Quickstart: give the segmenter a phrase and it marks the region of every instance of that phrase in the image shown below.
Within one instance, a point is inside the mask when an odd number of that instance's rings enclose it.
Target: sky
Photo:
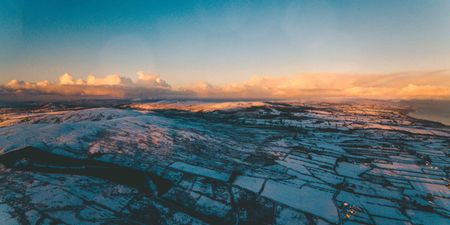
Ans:
[[[7,84],[10,80],[25,81],[35,84],[44,81],[61,84],[60,77],[67,72],[74,81],[65,85],[88,85],[89,76],[92,84],[104,85],[105,83],[92,82],[92,78],[102,79],[106,77],[113,79],[108,85],[118,80],[134,84],[141,83],[144,72],[148,83],[157,84],[162,81],[173,87],[193,86],[206,88],[215,85],[223,89],[245,85],[261,78],[280,80],[314,73],[316,80],[327,76],[322,74],[344,74],[349,77],[358,74],[373,74],[377,76],[393,74],[422,72],[426,74],[450,70],[450,1],[442,0],[418,1],[414,0],[340,1],[200,1],[135,1],[99,0],[95,1],[55,0],[1,0],[0,5],[0,83]],[[439,78],[445,83],[450,79],[447,73]],[[416,81],[401,86],[417,85]],[[422,85],[434,86],[432,84],[420,81]],[[450,88],[442,85],[438,88]]]

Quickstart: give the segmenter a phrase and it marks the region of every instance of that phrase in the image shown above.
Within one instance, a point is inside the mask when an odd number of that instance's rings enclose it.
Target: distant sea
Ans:
[[[450,100],[416,100],[414,101],[407,101],[407,104],[411,106],[412,110],[409,114],[410,116],[415,118],[439,122],[446,125],[450,126]]]

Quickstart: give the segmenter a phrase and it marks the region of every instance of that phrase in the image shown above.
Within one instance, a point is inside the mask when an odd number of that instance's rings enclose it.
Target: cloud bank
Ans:
[[[243,83],[236,83],[219,86],[214,86],[204,82],[200,82],[186,89],[196,93],[198,97],[213,98],[268,98],[291,99],[313,97],[343,97],[360,98],[383,99],[450,99],[450,71],[438,71],[436,72],[414,73],[382,74],[371,75],[335,74],[303,74],[295,76],[275,77],[267,77],[255,76]]]
[[[138,78],[135,82],[131,79],[114,74],[101,77],[92,75],[88,75],[86,79],[75,79],[71,74],[65,73],[58,78],[58,82],[50,82],[46,80],[37,82],[30,82],[26,81],[12,80],[0,86],[0,100],[15,100],[40,99],[45,100],[46,98],[51,99],[96,98],[164,98],[164,97],[173,98],[184,95],[183,91],[178,91],[172,90],[169,84],[158,76],[148,73],[142,72],[138,72]]]
[[[356,74],[310,73],[284,77],[255,76],[245,82],[220,85],[214,85],[204,82],[198,82],[194,84],[181,87],[173,87],[157,75],[141,71],[137,73],[138,79],[134,80],[114,74],[101,77],[90,75],[85,79],[76,79],[71,75],[67,73],[60,76],[57,82],[42,81],[32,82],[12,80],[5,84],[0,86],[0,99],[5,100],[24,99],[40,96],[44,98],[210,98],[251,99],[294,99],[315,97],[339,97],[385,99],[450,99],[450,71],[445,71],[387,74]]]

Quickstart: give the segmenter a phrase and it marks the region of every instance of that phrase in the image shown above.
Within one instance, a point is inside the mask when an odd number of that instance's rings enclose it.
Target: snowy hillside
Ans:
[[[312,104],[293,102],[164,102],[123,104],[115,108],[78,108],[34,113],[9,109],[0,116],[0,182],[3,186],[0,190],[0,224],[34,223],[117,224],[311,224],[445,224],[449,222],[450,200],[448,175],[450,147],[450,127],[409,117],[401,107],[379,104],[316,103]],[[107,175],[108,171],[117,171],[117,176],[134,176],[135,181]]]

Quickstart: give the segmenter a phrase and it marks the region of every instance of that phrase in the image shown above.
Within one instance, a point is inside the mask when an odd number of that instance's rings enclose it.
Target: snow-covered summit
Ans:
[[[268,105],[262,102],[255,101],[249,102],[251,101],[244,101],[222,102],[216,102],[194,101],[157,101],[159,102],[147,103],[139,103],[131,104],[130,107],[135,109],[146,110],[179,110],[195,112],[200,112],[223,111],[238,110],[253,107],[259,107]]]

